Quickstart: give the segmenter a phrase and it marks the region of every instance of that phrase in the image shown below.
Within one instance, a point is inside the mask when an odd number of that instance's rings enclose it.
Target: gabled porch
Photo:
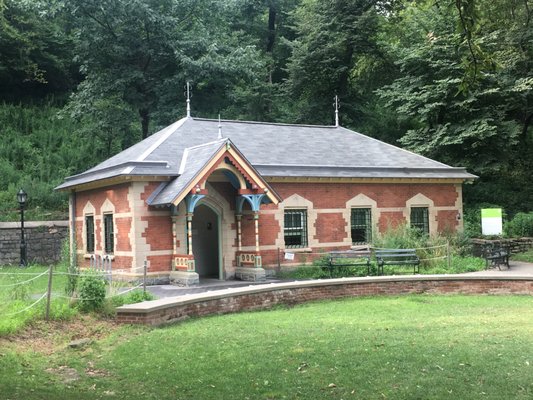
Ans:
[[[188,286],[197,284],[200,278],[213,278],[223,280],[233,277],[244,280],[259,281],[265,279],[265,272],[262,266],[259,232],[259,213],[262,204],[269,203],[277,204],[281,199],[255,169],[251,165],[229,139],[223,139],[186,149],[180,167],[180,176],[169,183],[162,184],[146,202],[151,206],[171,206],[173,245],[172,270],[170,274],[171,282]],[[243,237],[243,225],[250,225],[250,221],[253,226],[252,234],[247,228],[247,236]],[[243,246],[243,240],[249,243],[252,239],[253,246]]]

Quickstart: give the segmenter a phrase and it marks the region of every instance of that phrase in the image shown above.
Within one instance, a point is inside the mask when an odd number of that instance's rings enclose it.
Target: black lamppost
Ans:
[[[23,267],[27,265],[26,248],[25,236],[24,227],[24,209],[27,199],[27,193],[21,188],[17,194],[17,200],[19,204],[20,208],[21,220],[21,232],[20,255],[20,266]]]

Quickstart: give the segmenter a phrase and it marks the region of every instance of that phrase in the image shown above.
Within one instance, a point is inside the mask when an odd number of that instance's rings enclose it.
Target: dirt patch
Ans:
[[[37,321],[19,333],[5,337],[0,337],[0,348],[12,348],[15,350],[23,352],[28,350],[48,355],[55,353],[56,351],[64,349],[67,344],[74,340],[85,338],[89,338],[94,341],[104,338],[108,336],[121,326],[112,321],[106,320],[100,320],[88,315],[80,315],[68,321]]]
[[[64,384],[68,384],[76,381],[80,379],[79,373],[73,368],[65,366],[60,366],[57,368],[50,368],[46,369],[46,372],[50,373],[60,378]]]

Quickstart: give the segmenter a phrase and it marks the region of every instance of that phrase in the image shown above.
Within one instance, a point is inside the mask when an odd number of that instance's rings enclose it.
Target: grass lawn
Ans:
[[[19,312],[37,301],[47,290],[49,278],[47,272],[49,267],[34,265],[25,268],[15,267],[0,267],[0,336],[9,333],[17,331],[34,319],[43,317],[45,314],[45,305],[46,299],[42,299],[37,305],[24,312],[20,313]],[[65,318],[76,313],[74,310],[70,311],[67,299],[55,299],[51,305],[51,318]],[[63,293],[66,283],[66,275],[54,275],[52,282],[52,293]],[[18,284],[26,281],[30,281],[22,284]],[[55,270],[61,272],[59,268]]]
[[[531,249],[526,252],[514,254],[511,256],[511,260],[518,261],[528,262],[533,263],[533,249]]]
[[[91,320],[54,326],[40,324],[24,334],[0,341],[0,398],[8,399],[361,399],[533,399],[533,298],[525,296],[420,296],[363,298],[311,303],[291,308],[278,308],[272,311],[245,313],[196,319],[164,328],[115,326]],[[66,348],[66,340],[88,336],[94,339],[92,344],[78,350]]]

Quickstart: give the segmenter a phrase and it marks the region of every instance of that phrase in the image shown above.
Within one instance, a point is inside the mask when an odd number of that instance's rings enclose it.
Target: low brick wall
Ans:
[[[427,293],[436,294],[516,294],[533,295],[533,277],[522,277],[502,278],[458,275],[431,276],[420,276],[352,278],[295,282],[252,286],[164,299],[123,306],[117,309],[117,321],[123,323],[151,325],[155,326],[178,321],[188,318],[213,314],[223,314],[244,311],[267,309],[280,304],[291,305],[318,300],[365,296],[417,294]]]
[[[57,262],[60,258],[63,241],[68,238],[68,221],[27,221],[25,224],[25,239],[27,247],[27,258],[30,263],[49,264]],[[0,222],[0,265],[18,265],[20,261],[20,222]]]

